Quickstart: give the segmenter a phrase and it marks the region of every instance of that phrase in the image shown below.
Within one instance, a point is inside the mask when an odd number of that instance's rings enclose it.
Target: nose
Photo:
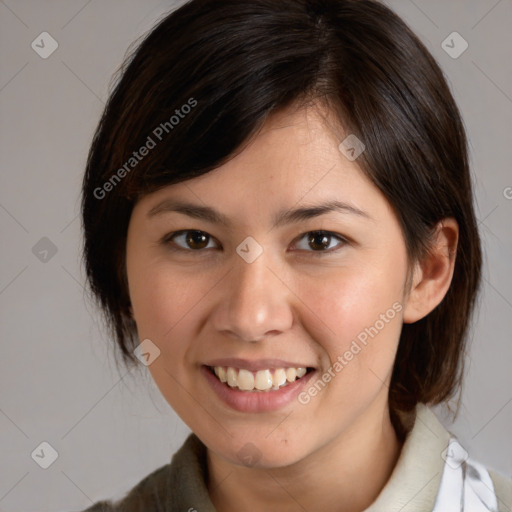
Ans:
[[[284,332],[291,328],[293,321],[293,313],[292,302],[294,294],[286,284],[286,277],[276,270],[267,257],[265,251],[254,261],[250,264],[240,257],[235,257],[232,271],[222,280],[222,284],[218,292],[218,302],[213,313],[213,325],[217,331],[240,341],[257,342]]]

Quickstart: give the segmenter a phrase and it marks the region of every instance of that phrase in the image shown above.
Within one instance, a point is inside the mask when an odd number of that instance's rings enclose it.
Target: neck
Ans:
[[[229,512],[243,510],[263,510],[285,512],[296,512],[307,510],[321,510],[325,512],[359,512],[371,505],[387,482],[396,464],[402,446],[391,423],[386,405],[377,422],[360,421],[331,441],[303,459],[289,466],[274,468],[248,468],[235,465],[208,451],[209,492],[217,512]]]

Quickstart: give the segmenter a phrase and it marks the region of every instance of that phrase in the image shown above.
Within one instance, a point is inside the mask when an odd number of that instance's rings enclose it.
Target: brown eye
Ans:
[[[205,233],[198,231],[191,231],[187,232],[186,241],[190,248],[195,249],[201,249],[205,248],[208,244],[208,237]]]
[[[309,233],[308,242],[311,248],[315,250],[324,250],[328,248],[331,237],[322,233],[314,232],[310,234]]]
[[[198,251],[207,248],[210,240],[211,236],[202,231],[196,230],[187,230],[174,233],[164,238],[165,243],[169,243],[171,242],[176,245],[181,249]]]
[[[302,235],[299,242],[296,247],[302,250],[319,253],[326,252],[333,252],[347,243],[347,241],[341,236],[331,232],[325,231],[312,231]],[[306,243],[302,243],[303,239]],[[333,242],[339,241],[333,244]]]

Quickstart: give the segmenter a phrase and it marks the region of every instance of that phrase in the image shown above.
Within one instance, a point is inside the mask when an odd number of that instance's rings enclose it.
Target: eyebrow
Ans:
[[[334,200],[324,203],[287,210],[280,210],[273,218],[273,229],[289,224],[308,220],[332,212],[338,212],[346,214],[350,214],[370,220],[374,220],[368,213],[356,207],[344,202]],[[228,217],[215,210],[213,207],[198,205],[177,200],[167,199],[154,206],[148,213],[149,218],[162,214],[172,212],[176,212],[214,224],[220,224],[227,227],[231,227],[231,222]]]

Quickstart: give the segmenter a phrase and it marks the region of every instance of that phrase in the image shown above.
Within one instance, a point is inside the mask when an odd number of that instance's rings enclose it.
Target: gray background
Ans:
[[[128,45],[152,27],[157,19],[178,3],[152,0],[66,1],[0,0],[0,149],[1,161],[0,216],[2,256],[0,282],[1,340],[0,377],[0,511],[79,511],[100,498],[119,497],[155,468],[167,463],[189,432],[160,395],[147,372],[117,372],[109,340],[103,331],[99,315],[85,298],[80,253],[79,189],[89,143],[108,94],[111,76],[121,63]],[[474,459],[510,475],[512,471],[510,434],[512,423],[511,337],[512,327],[512,235],[511,224],[512,202],[512,69],[512,0],[460,1],[393,0],[388,2],[419,35],[445,71],[463,115],[470,139],[479,224],[485,251],[484,286],[470,350],[467,378],[459,418],[452,425],[444,410],[436,408],[444,424],[454,432]],[[45,30],[59,43],[58,49],[45,60],[31,48],[31,42]],[[45,471],[30,456],[43,440],[49,442],[60,455]],[[470,46],[455,60],[440,45],[452,31],[458,31]],[[52,256],[51,243],[58,251]]]

